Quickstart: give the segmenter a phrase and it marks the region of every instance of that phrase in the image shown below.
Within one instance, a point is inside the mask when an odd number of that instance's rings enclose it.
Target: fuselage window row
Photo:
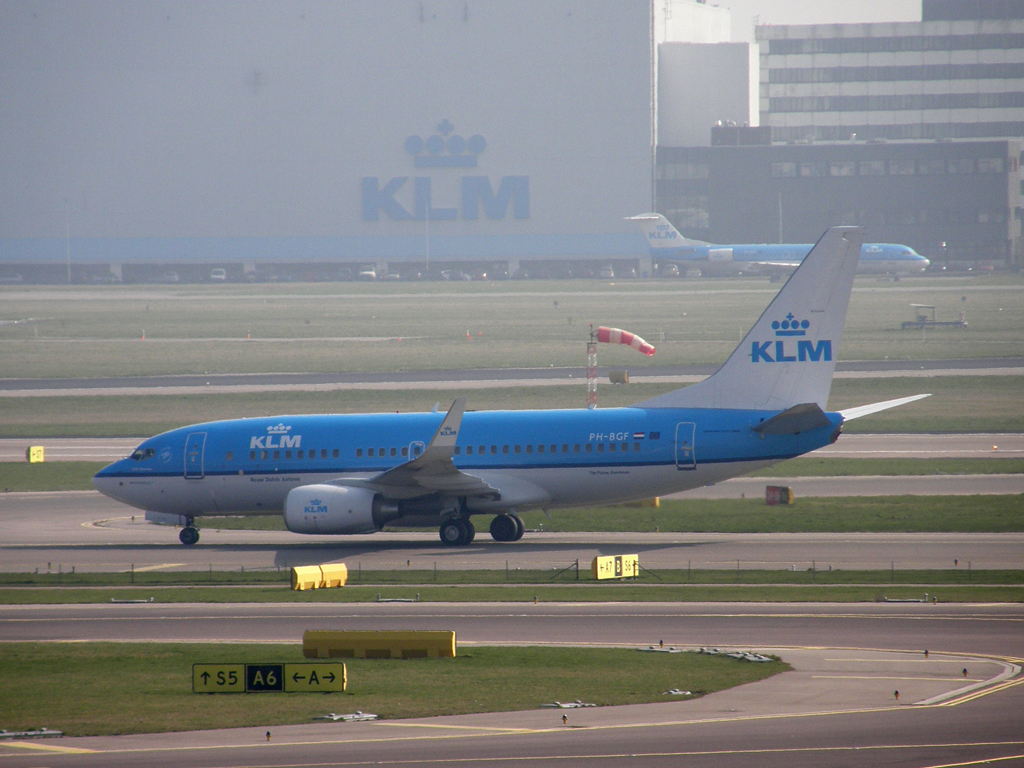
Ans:
[[[560,447],[556,444],[541,444],[535,445],[501,445],[501,452],[506,455],[510,453],[521,455],[525,450],[525,454],[557,454]],[[399,449],[395,447],[387,448],[382,447],[365,449],[365,456],[370,458],[391,456],[409,458],[409,446]],[[250,461],[276,459],[281,459],[281,451],[251,450],[249,456]],[[592,453],[596,444],[597,452],[602,453],[606,451],[605,443],[572,444],[571,452],[577,454],[581,452]],[[317,449],[294,451],[294,458],[300,460],[315,460],[317,456]],[[607,444],[607,451],[628,453],[630,449],[628,441],[620,444],[614,443]],[[488,447],[467,445],[465,449],[465,455],[486,455]],[[561,454],[570,453],[570,444],[561,444]],[[355,448],[355,458],[364,457],[364,448]],[[328,449],[319,449],[319,458],[324,459],[328,458]],[[285,450],[284,460],[293,460],[293,450]],[[234,461],[234,452],[228,451],[225,455],[226,462]],[[632,445],[632,451],[639,454],[641,444],[635,441]],[[498,446],[490,445],[490,455],[498,455]],[[455,446],[453,455],[462,455],[462,446]],[[339,458],[339,449],[334,449],[330,452],[333,458]],[[415,451],[418,456],[420,451]]]

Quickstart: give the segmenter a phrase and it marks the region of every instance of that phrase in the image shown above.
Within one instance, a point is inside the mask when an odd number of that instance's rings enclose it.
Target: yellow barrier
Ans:
[[[598,580],[620,578],[639,577],[639,557],[636,553],[631,555],[611,556],[600,556],[593,558],[591,572],[593,577]]]
[[[629,384],[629,376],[628,371],[622,370],[613,370],[609,372],[609,381],[614,384]]]
[[[336,563],[334,564],[325,564],[320,566],[322,577],[321,587],[326,588],[341,587],[346,585],[348,573],[345,563]]]
[[[298,566],[291,569],[292,578],[291,581],[293,590],[299,591],[319,588],[322,581],[322,574],[320,566]]]
[[[791,488],[782,486],[766,486],[766,505],[791,505],[794,497]]]
[[[306,630],[303,636],[303,655],[307,658],[427,658],[454,658],[456,654],[456,636],[454,631],[356,631]]]
[[[26,452],[26,458],[29,463],[43,463],[45,459],[44,456],[44,446],[30,446]]]
[[[312,566],[298,566],[292,568],[292,590],[301,591],[311,589],[340,587],[346,585],[348,572],[345,563],[337,563]]]

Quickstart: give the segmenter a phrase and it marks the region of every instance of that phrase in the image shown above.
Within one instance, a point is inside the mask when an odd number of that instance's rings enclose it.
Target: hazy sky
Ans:
[[[921,21],[921,0],[708,0],[708,5],[718,5],[732,10],[732,36],[735,41],[752,40],[754,17],[759,17],[759,23],[776,24],[811,24],[916,21]]]

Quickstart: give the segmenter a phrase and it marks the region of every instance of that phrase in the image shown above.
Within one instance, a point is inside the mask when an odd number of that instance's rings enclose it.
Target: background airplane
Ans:
[[[927,396],[921,395],[835,412],[825,411],[863,235],[859,228],[841,227],[827,231],[721,368],[705,381],[625,408],[530,411],[465,412],[466,398],[458,398],[447,413],[290,416],[219,421],[176,429],[146,440],[128,457],[101,470],[92,481],[101,493],[147,511],[147,518],[182,524],[180,539],[186,545],[199,541],[193,519],[205,515],[282,515],[289,531],[311,534],[373,533],[386,525],[438,525],[443,544],[467,545],[476,535],[472,517],[487,515],[491,536],[498,541],[517,541],[525,529],[516,511],[617,503],[669,494],[711,484],[815,450],[838,439],[844,421]]]
[[[810,252],[813,244],[752,244],[720,245],[684,238],[662,214],[646,213],[626,218],[637,222],[648,240],[651,256],[661,265],[675,265],[679,271],[695,267],[709,275],[736,274],[741,272],[788,271],[796,268]],[[905,245],[882,243],[867,243],[862,246],[857,271],[863,274],[882,274],[903,275],[923,272],[930,264],[929,260]]]

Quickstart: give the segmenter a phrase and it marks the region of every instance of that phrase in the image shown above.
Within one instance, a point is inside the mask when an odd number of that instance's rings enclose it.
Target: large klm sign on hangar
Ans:
[[[526,175],[504,175],[495,184],[489,176],[474,174],[454,177],[420,175],[393,177],[385,181],[377,177],[362,177],[362,217],[364,221],[378,221],[383,214],[394,221],[453,221],[457,219],[475,221],[483,217],[495,221],[505,219],[510,213],[515,220],[530,219],[530,178]],[[418,135],[411,135],[404,141],[404,149],[409,154],[416,169],[477,169],[480,157],[487,149],[487,139],[479,133],[466,138],[455,130],[455,126],[446,118],[437,125],[437,132],[425,139]]]

